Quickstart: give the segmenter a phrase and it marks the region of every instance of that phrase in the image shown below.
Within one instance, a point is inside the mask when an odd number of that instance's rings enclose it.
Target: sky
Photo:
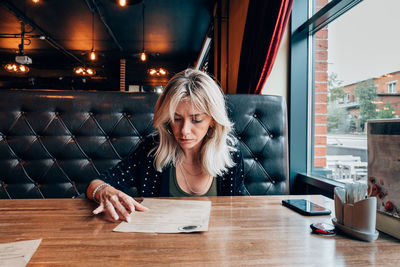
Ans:
[[[345,14],[341,16],[328,26],[328,73],[337,73],[339,80],[343,81],[343,85],[350,84],[396,71],[400,71],[400,0],[364,0]]]

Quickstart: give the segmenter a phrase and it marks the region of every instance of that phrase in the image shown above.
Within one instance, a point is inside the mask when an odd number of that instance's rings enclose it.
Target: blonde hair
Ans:
[[[164,91],[156,103],[154,114],[153,124],[159,135],[159,144],[156,150],[154,163],[157,170],[161,171],[163,167],[171,163],[176,166],[176,164],[182,162],[185,155],[171,132],[169,123],[174,120],[174,115],[177,107],[180,102],[189,100],[197,108],[201,110],[214,119],[214,126],[210,128],[206,136],[204,137],[200,151],[200,161],[204,170],[214,177],[221,174],[234,165],[230,152],[235,151],[234,144],[231,134],[233,123],[229,120],[226,109],[224,95],[221,89],[211,77],[201,71],[190,69],[186,69],[173,77],[168,83]]]

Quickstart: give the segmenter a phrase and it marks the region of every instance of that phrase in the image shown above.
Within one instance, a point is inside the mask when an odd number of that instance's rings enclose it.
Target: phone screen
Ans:
[[[327,209],[321,206],[304,199],[294,199],[292,200],[284,200],[283,199],[282,204],[299,212],[305,215],[325,215],[330,214],[330,210]]]

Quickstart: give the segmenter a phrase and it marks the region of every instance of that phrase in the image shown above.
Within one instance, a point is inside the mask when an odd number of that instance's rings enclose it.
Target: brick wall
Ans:
[[[328,100],[327,96],[328,92],[328,72],[327,74],[328,66],[327,62],[328,58],[328,28],[326,27],[317,32],[314,37],[314,81],[315,79],[314,88],[315,93],[314,96],[314,139],[314,168],[322,168],[326,166],[327,142],[327,104]],[[316,12],[328,3],[328,0],[316,0],[315,3],[316,6],[315,11]]]

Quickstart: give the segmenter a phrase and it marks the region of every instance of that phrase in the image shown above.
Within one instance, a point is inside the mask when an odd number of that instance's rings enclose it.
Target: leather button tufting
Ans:
[[[257,114],[253,114],[253,117],[256,118],[257,118]]]

